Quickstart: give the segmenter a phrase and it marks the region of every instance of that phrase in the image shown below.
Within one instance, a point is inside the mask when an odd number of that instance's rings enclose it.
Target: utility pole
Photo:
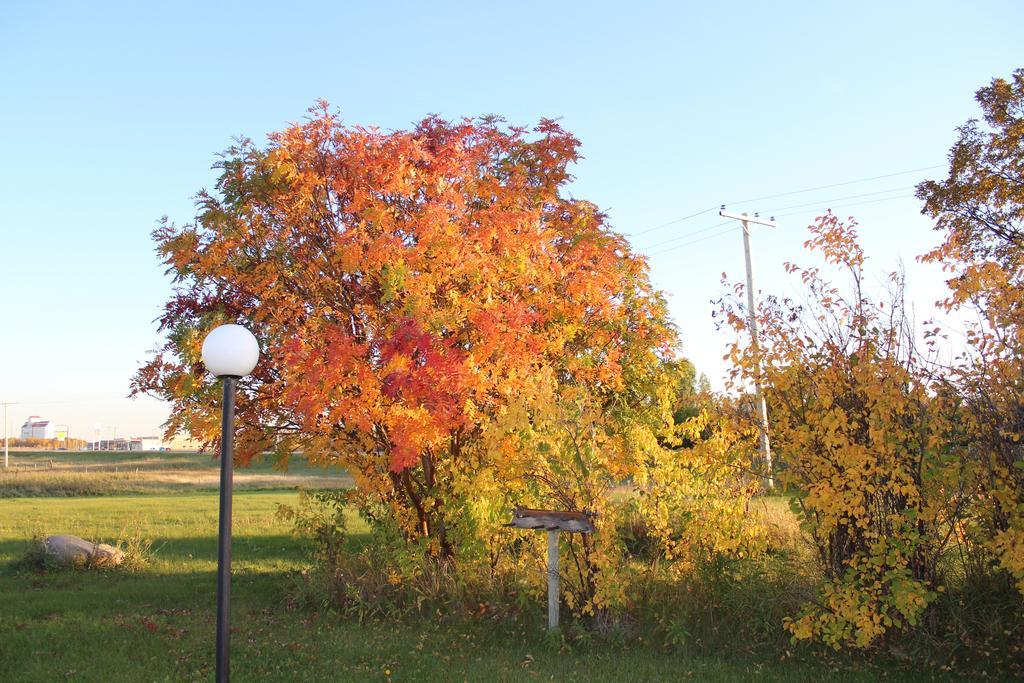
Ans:
[[[8,406],[16,404],[12,402],[4,402],[2,403],[4,410],[4,467],[5,469],[9,467],[9,435],[8,412]]]
[[[769,227],[776,227],[774,217],[769,220],[762,219],[756,213],[752,216],[726,211],[723,204],[718,214],[725,218],[740,220],[742,228],[746,273],[746,283],[748,307],[748,324],[756,368],[754,377],[755,391],[755,403],[759,425],[761,453],[765,471],[764,485],[767,490],[774,490],[773,468],[769,435],[766,403],[762,392],[761,379],[761,355],[757,317],[757,306],[754,286],[749,224],[763,225]]]

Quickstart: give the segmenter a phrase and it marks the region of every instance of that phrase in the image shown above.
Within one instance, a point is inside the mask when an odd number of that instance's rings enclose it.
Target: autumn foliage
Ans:
[[[941,264],[951,274],[949,298],[939,304],[946,312],[973,312],[949,363],[949,335],[939,322],[917,328],[904,302],[906,284],[900,271],[889,275],[886,288],[870,287],[855,220],[843,221],[830,213],[816,219],[805,246],[824,260],[823,267],[785,266],[799,282],[797,298],[767,296],[759,310],[760,347],[750,342],[742,285],[736,285],[721,302],[722,320],[735,331],[730,387],[741,395],[760,377],[770,406],[769,426],[776,451],[776,475],[786,488],[813,548],[822,579],[817,597],[785,622],[795,639],[816,639],[835,647],[867,647],[928,621],[934,631],[941,594],[953,585],[963,595],[982,585],[997,586],[1008,575],[1024,590],[1024,459],[1022,455],[1024,376],[1024,268],[1024,203],[1021,142],[1024,138],[1024,71],[1017,71],[1011,83],[998,79],[978,93],[987,129],[974,120],[963,126],[951,154],[948,179],[922,183],[917,191],[946,241],[921,258]],[[1019,597],[1002,595],[1002,603],[1020,603]]]
[[[811,224],[806,249],[823,261],[817,268],[787,264],[800,298],[765,296],[759,311],[760,343],[751,344],[744,286],[734,284],[720,302],[720,322],[733,331],[727,392],[696,391],[693,366],[677,356],[678,337],[645,265],[594,204],[566,196],[570,165],[579,159],[578,141],[551,120],[526,130],[493,118],[449,122],[432,116],[405,132],[346,126],[323,104],[261,146],[243,140],[224,154],[215,191],[200,193],[194,223],[163,225],[153,234],[176,285],[160,321],[167,343],[135,378],[134,388],[171,401],[170,431],[187,431],[213,446],[219,433],[218,389],[199,359],[204,335],[221,322],[242,322],[255,332],[264,351],[259,367],[240,384],[238,458],[272,451],[283,468],[292,453],[352,473],[357,487],[343,498],[331,494],[322,541],[331,595],[360,614],[392,614],[365,596],[421,607],[454,580],[462,597],[468,582],[487,583],[490,598],[464,598],[484,610],[520,591],[541,597],[542,539],[503,528],[515,505],[593,512],[597,533],[562,536],[564,601],[576,616],[607,626],[611,614],[648,609],[670,642],[694,643],[694,624],[677,621],[681,610],[729,603],[718,590],[749,591],[747,610],[771,614],[769,630],[795,640],[867,648],[917,628],[934,634],[952,589],[968,596],[973,585],[988,585],[1013,622],[1024,586],[1024,183],[1024,70],[979,91],[986,128],[973,121],[960,128],[947,179],[917,188],[945,241],[923,257],[951,273],[947,311],[974,311],[964,344],[951,364],[940,325],[917,327],[905,304],[907,283],[898,271],[877,288],[853,221],[827,213]],[[795,541],[754,511],[762,477],[751,390],[757,378],[767,399],[776,477],[799,523]],[[344,506],[351,504],[372,524],[374,539],[355,560],[344,551]],[[768,610],[758,587],[782,590]],[[292,510],[295,520],[321,519]]]
[[[935,228],[943,233],[943,243],[922,257],[924,261],[941,264],[949,276],[950,296],[940,304],[946,311],[965,314],[966,346],[950,370],[946,383],[962,404],[959,446],[966,464],[975,472],[980,508],[973,521],[977,550],[994,556],[999,565],[1015,577],[1019,589],[1024,593],[1024,372],[1024,69],[1017,69],[1009,80],[996,79],[976,93],[984,120],[972,120],[963,125],[949,155],[949,173],[945,179],[919,184],[916,195],[924,201],[923,212],[935,220]]]
[[[577,140],[547,119],[530,131],[490,119],[449,122],[432,116],[407,132],[344,126],[323,104],[304,122],[272,135],[265,149],[244,140],[224,155],[216,191],[200,193],[196,222],[178,226],[166,223],[153,234],[176,285],[160,323],[168,340],[161,353],[139,372],[134,386],[172,401],[171,430],[187,430],[209,444],[217,438],[216,388],[204,372],[199,352],[205,333],[220,323],[237,320],[254,331],[264,352],[255,374],[240,383],[238,459],[271,449],[285,465],[289,454],[301,450],[312,462],[344,466],[356,479],[359,499],[369,515],[394,518],[405,537],[426,542],[428,553],[452,556],[460,539],[477,538],[482,494],[499,488],[511,504],[527,481],[545,502],[581,508],[598,504],[583,492],[559,493],[538,455],[538,432],[559,433],[563,420],[583,420],[592,433],[605,432],[608,443],[588,439],[586,449],[600,448],[601,467],[622,477],[635,455],[623,443],[622,424],[654,429],[663,412],[645,388],[676,344],[662,297],[649,286],[647,267],[593,204],[564,196],[569,164],[578,159]],[[560,459],[569,457],[559,436],[545,436]],[[512,508],[505,504],[488,512],[494,523]]]
[[[936,595],[938,563],[951,539],[950,526],[960,523],[965,503],[963,490],[958,489],[958,465],[946,446],[950,425],[943,401],[935,399],[928,360],[919,355],[913,328],[904,307],[902,279],[894,272],[886,298],[874,299],[865,289],[865,257],[856,240],[856,222],[843,223],[830,212],[813,224],[807,245],[847,279],[847,285],[834,285],[820,269],[786,265],[789,272],[798,277],[806,293],[802,301],[768,296],[760,313],[762,352],[756,355],[744,340],[746,312],[739,309],[739,293],[723,302],[726,319],[740,334],[731,354],[737,360],[732,380],[741,387],[760,371],[772,409],[770,425],[777,455],[778,476],[789,492],[813,544],[825,581],[820,598],[788,625],[797,638],[817,637],[832,645],[868,646],[890,629],[916,625]]]

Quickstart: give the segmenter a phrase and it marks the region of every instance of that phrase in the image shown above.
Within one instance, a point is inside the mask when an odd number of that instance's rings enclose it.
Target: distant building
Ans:
[[[92,441],[87,443],[86,450],[91,451],[160,451],[163,445],[160,437],[152,436],[125,438],[121,437]]]
[[[176,433],[164,446],[167,450],[182,451],[198,451],[202,445],[200,441],[193,438],[187,433]]]
[[[89,442],[86,447],[86,450],[93,451],[126,451],[131,450],[131,444],[129,440],[122,437],[105,439]]]
[[[133,437],[130,441],[130,451],[159,451],[162,447],[162,443],[160,437],[152,436],[147,436],[143,437]]]
[[[50,420],[44,420],[38,416],[30,416],[21,427],[21,439],[53,439],[55,436],[55,426]]]

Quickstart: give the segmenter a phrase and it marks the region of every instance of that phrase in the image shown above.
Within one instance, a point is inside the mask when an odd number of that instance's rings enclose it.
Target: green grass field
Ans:
[[[0,497],[63,496],[88,496],[145,493],[163,494],[200,490],[215,491],[219,486],[219,461],[206,454],[179,452],[88,452],[16,451],[11,454],[9,469],[0,469]],[[334,488],[351,486],[352,479],[336,468],[327,469],[309,464],[301,457],[293,457],[286,472],[274,468],[271,457],[265,456],[235,470],[235,489],[267,489],[290,488],[300,485],[309,488]]]
[[[173,495],[0,499],[0,676],[1,681],[173,681],[210,680],[213,672],[217,510],[216,492],[192,491]],[[303,563],[303,545],[275,515],[278,503],[295,504],[295,491],[240,491],[235,496],[232,670],[237,681],[388,681],[537,681],[750,680],[805,681],[815,679],[860,681],[915,678],[910,673],[842,660],[837,664],[814,658],[795,659],[693,656],[639,643],[615,645],[599,642],[569,645],[545,635],[540,605],[535,614],[493,622],[419,618],[402,621],[358,623],[289,606],[289,588]],[[57,570],[41,573],[11,567],[29,551],[34,534],[70,533],[97,540],[136,539],[149,544],[145,565],[134,571]],[[360,542],[366,528],[356,518],[350,523],[354,542]]]

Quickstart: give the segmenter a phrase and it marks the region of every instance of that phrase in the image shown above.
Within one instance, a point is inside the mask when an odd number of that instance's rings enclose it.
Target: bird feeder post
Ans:
[[[560,601],[559,588],[559,555],[558,530],[548,530],[548,566],[547,570],[548,592],[548,630],[558,630]]]
[[[548,586],[548,630],[553,631],[559,629],[559,610],[560,606],[559,583],[559,533],[593,533],[595,529],[592,520],[595,514],[588,512],[578,512],[516,508],[513,512],[513,520],[505,526],[522,529],[543,530],[547,531],[548,541],[547,580]]]

